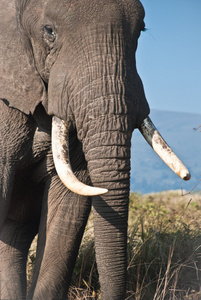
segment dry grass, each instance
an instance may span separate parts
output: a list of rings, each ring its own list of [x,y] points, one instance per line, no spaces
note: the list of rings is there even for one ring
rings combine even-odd
[[[128,243],[128,272],[127,299],[140,300],[196,300],[201,299],[201,194],[198,193],[184,196],[181,195],[181,191],[169,191],[160,193],[147,195],[131,194],[130,199]],[[98,275],[95,259],[92,223],[92,215],[87,226],[75,268],[69,293],[69,300],[90,299],[101,299]],[[30,280],[35,257],[35,245],[30,251],[28,266]]]
[[[128,254],[131,253],[132,257],[127,258],[129,262],[128,269],[128,285],[129,295],[127,299],[148,299],[160,300],[167,299],[194,299],[195,294],[201,298],[200,290],[201,284],[201,261],[200,257],[201,251],[201,198],[199,194],[182,197],[180,192],[169,192],[140,196],[135,194],[131,195],[131,199],[129,225],[129,233]]]

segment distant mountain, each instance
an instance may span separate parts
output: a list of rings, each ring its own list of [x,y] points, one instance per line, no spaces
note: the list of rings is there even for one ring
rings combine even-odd
[[[199,129],[195,131],[194,129],[201,125],[201,114],[193,114],[183,113],[164,111],[152,110],[150,116],[155,125],[169,145],[190,170],[192,177],[190,181],[186,182],[182,180],[169,169],[160,159],[146,142],[138,130],[135,130],[132,137],[131,162],[131,190],[143,193],[157,192],[167,190],[183,189],[188,191],[193,188],[201,177],[201,133]],[[196,189],[201,191],[201,182]]]

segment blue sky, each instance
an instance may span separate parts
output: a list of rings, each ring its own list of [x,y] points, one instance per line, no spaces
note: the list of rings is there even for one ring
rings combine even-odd
[[[151,109],[155,109],[182,112],[197,113],[201,114],[201,0],[141,0],[146,12],[145,21],[147,30],[141,34],[138,45],[137,56],[137,66],[139,74],[143,82],[147,98],[150,105]]]

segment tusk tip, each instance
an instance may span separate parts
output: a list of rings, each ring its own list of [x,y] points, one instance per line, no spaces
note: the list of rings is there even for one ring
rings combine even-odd
[[[100,195],[105,194],[108,192],[108,189],[101,188],[97,188],[98,190],[98,194],[96,195]]]
[[[83,189],[82,189],[78,191],[77,189],[73,190],[73,192],[74,192],[81,195],[86,196],[97,196],[102,195],[107,193],[108,191],[107,189],[95,187],[89,186],[84,186]]]
[[[183,173],[185,174],[181,174],[181,178],[186,181],[190,180],[191,176],[192,175],[188,172]]]

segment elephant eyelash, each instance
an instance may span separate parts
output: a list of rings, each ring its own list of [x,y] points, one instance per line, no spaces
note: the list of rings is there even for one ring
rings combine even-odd
[[[47,25],[45,26],[44,27],[44,38],[49,42],[53,43],[54,42],[56,38],[56,34],[54,30],[51,26]]]
[[[144,31],[148,30],[147,29],[145,25],[144,20],[141,25],[141,29],[140,30],[144,32]]]

